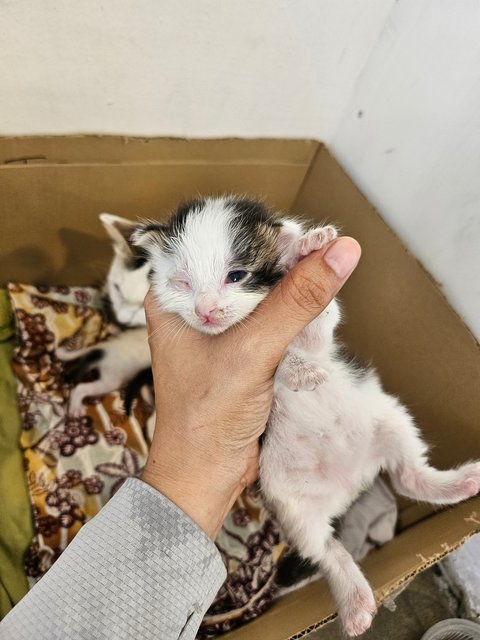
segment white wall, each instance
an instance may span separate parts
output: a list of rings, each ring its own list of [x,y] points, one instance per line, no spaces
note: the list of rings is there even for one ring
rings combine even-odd
[[[41,0],[1,0],[0,5],[0,134],[103,132],[145,135],[314,137],[330,142],[338,158],[386,219],[442,285],[448,298],[480,339],[480,2],[476,0],[172,0]]]
[[[227,136],[329,137],[337,127],[341,113],[394,0],[118,0],[108,2],[99,0],[3,0],[0,4],[0,134],[104,132],[146,135]]]
[[[331,143],[334,153],[388,222],[440,283],[448,299],[480,340],[480,2],[472,0],[402,0],[395,4],[346,110],[343,120]]]

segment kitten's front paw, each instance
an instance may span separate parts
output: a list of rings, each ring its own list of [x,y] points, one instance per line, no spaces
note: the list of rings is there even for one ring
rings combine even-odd
[[[350,601],[348,609],[340,610],[340,618],[344,629],[347,635],[351,637],[362,635],[370,628],[377,609],[375,599],[369,586],[364,588],[359,588],[355,590],[353,596]]]
[[[305,257],[314,251],[322,249],[324,246],[337,237],[338,234],[336,229],[331,225],[330,225],[309,230],[306,234],[299,239],[298,243],[298,253],[299,257]]]
[[[320,385],[326,382],[328,378],[328,373],[322,369],[318,369],[306,363],[306,366],[290,372],[286,377],[286,383],[289,389],[296,392],[299,391],[313,391]]]
[[[79,418],[86,414],[86,409],[83,403],[83,395],[81,398],[77,396],[73,395],[69,400],[68,405],[67,412],[70,417],[75,418]]]
[[[84,406],[83,405],[80,407],[75,407],[69,406],[68,409],[68,416],[72,418],[80,418],[87,413]]]
[[[291,391],[312,391],[318,386],[325,383],[328,378],[328,373],[324,370],[305,360],[299,355],[292,353],[288,353],[283,360],[280,371],[280,379]]]

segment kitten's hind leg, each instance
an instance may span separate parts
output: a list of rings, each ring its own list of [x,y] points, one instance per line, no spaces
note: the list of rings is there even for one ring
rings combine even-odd
[[[390,473],[393,485],[396,491],[401,494],[419,501],[423,501],[434,504],[455,504],[478,494],[480,490],[480,462],[475,462],[462,465],[457,468],[441,471],[426,464],[422,466],[413,464],[403,464],[398,466],[396,470]]]
[[[333,595],[338,605],[339,620],[348,636],[357,636],[362,634],[370,628],[377,609],[374,595],[368,582],[350,554],[338,540],[332,537],[327,542],[323,553],[319,561],[320,566],[326,578]]]
[[[376,443],[380,455],[384,455],[386,459],[385,467],[389,473],[395,490],[402,495],[418,500],[434,504],[453,504],[464,500],[477,494],[480,490],[480,461],[466,463],[454,469],[439,470],[429,465],[427,455],[427,447],[412,419],[404,407],[399,404],[393,408],[389,416],[383,418],[378,428]]]
[[[327,582],[338,607],[340,621],[346,633],[350,636],[360,635],[370,628],[372,621],[377,609],[375,599],[370,585],[351,555],[339,541],[333,537],[331,527],[323,515],[314,512],[316,506],[309,504],[310,508],[307,513],[303,507],[290,505],[290,516],[296,524],[292,530],[297,532],[294,542],[302,556],[318,564]],[[302,522],[300,532],[298,522]]]

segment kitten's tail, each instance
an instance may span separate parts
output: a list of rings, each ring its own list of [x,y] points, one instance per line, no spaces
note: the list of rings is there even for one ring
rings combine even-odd
[[[283,588],[288,588],[313,576],[319,571],[319,566],[308,559],[303,558],[295,551],[291,551],[282,556],[279,561],[276,569],[275,580],[276,585]]]
[[[133,402],[140,394],[142,388],[147,385],[153,388],[153,376],[152,369],[149,367],[139,371],[127,384],[125,387],[124,404],[126,414],[131,416]]]

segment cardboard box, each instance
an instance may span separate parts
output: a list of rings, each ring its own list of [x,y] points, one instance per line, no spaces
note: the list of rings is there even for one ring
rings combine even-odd
[[[84,136],[0,139],[0,180],[2,232],[0,236],[0,280],[88,285],[100,279],[109,263],[110,247],[97,217],[102,210],[126,216],[163,217],[178,201],[192,196],[232,192],[264,197],[272,206],[320,221],[328,220],[340,225],[345,233],[356,237],[364,247],[360,266],[341,293],[347,316],[342,332],[351,349],[377,366],[386,390],[395,393],[410,407],[432,448],[431,462],[442,469],[480,456],[480,349],[472,334],[446,302],[436,284],[362,196],[323,145],[315,141],[279,140],[182,140]],[[383,548],[368,555],[363,566],[380,603],[422,570],[436,562],[480,530],[480,497],[454,507],[442,511],[401,500],[399,534]],[[286,640],[301,637],[334,617],[332,601],[322,580],[281,599],[266,614],[242,628],[225,636],[230,640]]]

